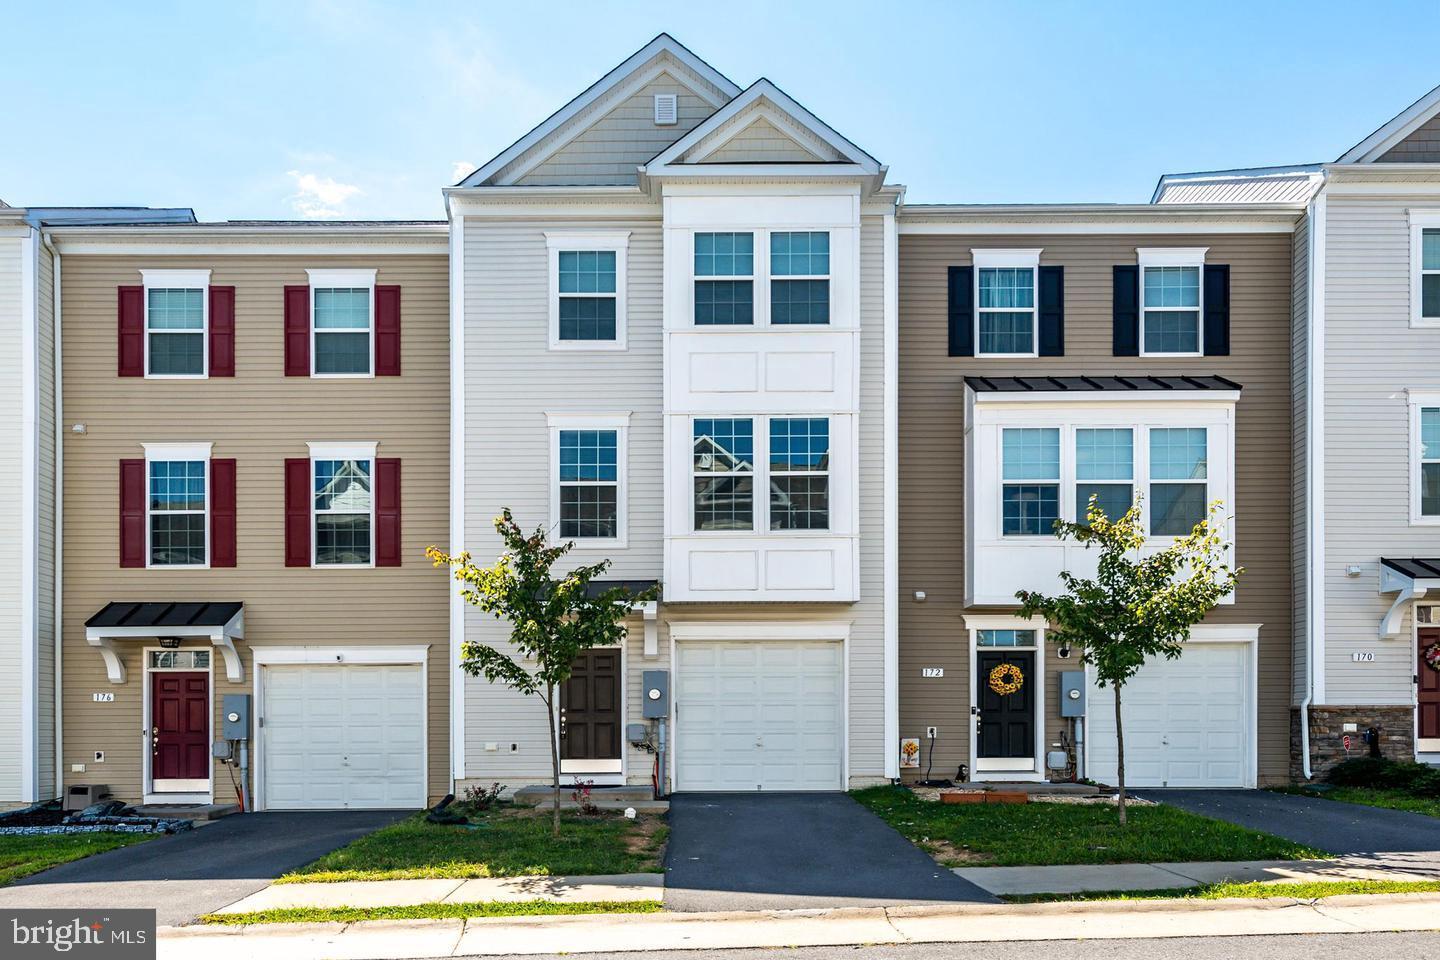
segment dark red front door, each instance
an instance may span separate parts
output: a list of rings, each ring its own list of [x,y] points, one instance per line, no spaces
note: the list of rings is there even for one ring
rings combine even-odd
[[[1440,642],[1440,628],[1422,628],[1417,631],[1418,640],[1417,661],[1417,704],[1418,738],[1423,739],[1440,739],[1440,673],[1425,662],[1424,651],[1433,644]]]
[[[166,781],[208,781],[210,764],[209,675],[204,672],[153,672],[152,677],[152,768],[151,775],[156,790],[182,790],[203,789],[186,784],[170,783]]]

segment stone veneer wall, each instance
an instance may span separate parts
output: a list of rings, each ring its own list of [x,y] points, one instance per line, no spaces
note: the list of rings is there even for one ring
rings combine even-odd
[[[1312,780],[1323,780],[1334,767],[1346,759],[1369,756],[1369,745],[1361,741],[1361,734],[1373,726],[1380,731],[1380,748],[1382,756],[1395,760],[1414,760],[1413,728],[1414,711],[1412,706],[1360,706],[1310,706],[1309,723]],[[1301,761],[1300,712],[1295,708],[1291,714],[1291,778],[1298,782],[1304,780]],[[1346,723],[1356,724],[1356,730],[1350,734],[1352,741],[1348,755],[1343,744]]]

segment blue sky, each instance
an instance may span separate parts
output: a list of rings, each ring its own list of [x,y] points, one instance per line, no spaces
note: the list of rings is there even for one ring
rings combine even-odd
[[[1440,2],[1162,3],[1043,2],[676,4],[661,16],[653,3],[487,2],[392,4],[335,0],[261,0],[255,3],[23,4],[5,14],[9,35],[1,58],[0,197],[15,205],[129,204],[191,206],[202,219],[444,216],[439,187],[454,181],[457,167],[486,161],[663,29],[743,86],[764,75],[890,166],[890,181],[907,184],[909,202],[1145,201],[1161,172],[1331,160],[1440,82]]]

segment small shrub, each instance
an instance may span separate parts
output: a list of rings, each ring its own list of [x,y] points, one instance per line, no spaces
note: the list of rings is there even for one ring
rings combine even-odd
[[[1410,761],[1396,761],[1382,758],[1364,757],[1344,761],[1332,770],[1328,778],[1331,783],[1344,786],[1399,790],[1419,796],[1440,796],[1440,771],[1427,765]]]
[[[464,791],[464,804],[472,810],[478,812],[488,810],[498,802],[501,794],[505,788],[504,784],[493,782],[489,788],[476,785],[466,787]]]
[[[594,780],[577,781],[571,794],[571,799],[577,803],[580,815],[589,816],[597,815],[600,811],[598,807],[592,800],[592,793],[594,784]]]

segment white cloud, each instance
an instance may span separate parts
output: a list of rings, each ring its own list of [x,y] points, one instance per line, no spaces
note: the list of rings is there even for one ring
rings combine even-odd
[[[466,160],[462,160],[453,162],[450,180],[453,183],[458,183],[475,171],[477,168],[475,164]]]
[[[306,219],[338,218],[345,214],[344,206],[352,197],[364,193],[358,186],[339,182],[332,178],[293,170],[287,172],[295,182],[297,192],[288,199],[294,210]]]

